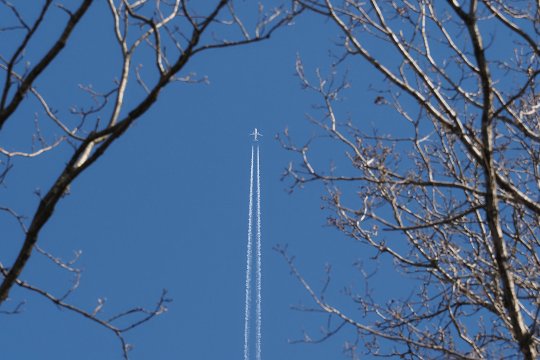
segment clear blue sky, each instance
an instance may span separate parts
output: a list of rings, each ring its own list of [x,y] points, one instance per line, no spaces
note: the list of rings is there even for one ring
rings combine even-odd
[[[338,232],[324,226],[328,213],[320,209],[322,188],[315,185],[289,195],[280,174],[293,157],[274,140],[274,135],[288,127],[292,135],[302,143],[317,131],[305,118],[316,98],[302,90],[294,73],[295,56],[302,55],[308,74],[327,65],[335,34],[331,26],[311,17],[303,17],[268,41],[245,47],[205,53],[193,60],[188,70],[209,78],[210,84],[173,85],[163,92],[158,103],[146,114],[98,162],[72,185],[71,193],[61,203],[41,234],[41,247],[66,259],[76,250],[83,250],[79,265],[84,270],[80,287],[70,300],[79,306],[92,310],[100,296],[108,299],[103,313],[110,315],[135,305],[152,306],[164,287],[172,299],[168,313],[125,335],[134,348],[131,359],[240,359],[242,355],[245,252],[247,223],[250,141],[248,135],[255,126],[265,134],[261,142],[263,254],[263,358],[285,360],[307,359],[316,360],[345,358],[341,353],[343,336],[319,345],[290,345],[287,340],[301,338],[304,328],[316,337],[322,318],[290,310],[290,305],[309,302],[307,295],[289,272],[285,263],[271,248],[277,244],[288,244],[291,253],[297,257],[297,266],[316,287],[321,284],[325,262],[335,267],[334,298],[345,305],[347,299],[340,295],[340,287],[361,282],[353,269],[353,261],[367,256],[365,248],[355,245]],[[21,315],[1,317],[0,347],[3,359],[121,359],[117,338],[88,321],[16,288],[11,297],[28,300]],[[65,50],[37,84],[59,111],[66,113],[70,105],[80,102],[84,94],[76,88],[79,83],[106,90],[113,79],[111,51],[116,51],[112,45],[109,16],[103,3],[97,1]],[[35,188],[46,190],[60,170],[70,149],[67,144],[63,149],[39,159],[19,161],[5,188],[0,189],[0,199],[16,205],[16,210],[30,216],[36,207]],[[382,80],[362,63],[351,69],[350,114],[362,116],[363,121],[383,126],[380,113],[372,114],[374,93],[365,92],[371,84]],[[39,256],[34,256],[21,277],[57,293],[70,286],[70,278]],[[30,127],[35,109],[30,102],[6,127],[0,136],[3,145],[30,147],[31,140],[21,127]],[[22,237],[12,220],[3,217],[0,224],[3,228],[2,261],[10,264]],[[53,26],[41,36],[44,42],[58,30]],[[340,153],[328,153],[322,159],[324,164]]]

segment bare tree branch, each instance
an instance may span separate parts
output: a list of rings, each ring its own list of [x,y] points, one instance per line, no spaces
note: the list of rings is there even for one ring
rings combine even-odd
[[[298,59],[296,68],[302,87],[318,95],[320,115],[309,120],[322,131],[320,137],[330,137],[350,166],[325,171],[312,153],[317,146],[317,136],[303,146],[296,146],[287,131],[278,137],[284,147],[298,156],[298,165],[290,164],[284,176],[292,180],[291,189],[312,182],[323,182],[328,193],[324,198],[331,212],[328,222],[344,234],[375,251],[374,259],[384,256],[391,257],[398,272],[418,286],[407,298],[394,298],[389,306],[351,293],[351,299],[363,309],[363,322],[326,302],[292,269],[319,309],[326,314],[345,320],[355,330],[367,354],[384,357],[399,356],[410,359],[435,358],[498,358],[518,354],[527,360],[536,358],[540,349],[540,335],[537,323],[540,306],[539,262],[540,177],[538,92],[536,82],[540,68],[538,53],[537,8],[525,2],[511,3],[495,0],[457,2],[371,0],[367,1],[301,0],[304,9],[330,20],[341,33],[340,48],[348,62],[383,76],[388,87],[375,98],[373,106],[387,106],[397,112],[396,130],[381,134],[378,129],[366,130],[364,119],[340,120],[340,94],[349,88],[335,81],[338,63],[326,79],[317,71],[313,82]],[[490,49],[487,39],[507,45],[504,50]],[[392,56],[382,56],[378,48],[384,47]]]

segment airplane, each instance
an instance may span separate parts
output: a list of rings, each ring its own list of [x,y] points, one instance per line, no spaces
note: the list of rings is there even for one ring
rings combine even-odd
[[[257,128],[255,128],[253,132],[249,135],[254,137],[254,141],[258,141],[258,136],[262,136],[260,137],[264,136],[259,132]]]

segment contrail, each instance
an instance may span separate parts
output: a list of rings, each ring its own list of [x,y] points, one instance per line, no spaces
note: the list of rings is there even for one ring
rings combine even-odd
[[[255,360],[261,360],[262,330],[262,253],[261,230],[261,196],[260,173],[260,154],[259,145],[256,146],[256,159],[253,145],[251,151],[250,179],[249,202],[248,231],[246,262],[245,299],[244,330],[244,360],[250,360],[250,334],[251,323],[252,281],[252,268],[255,267],[255,320]],[[256,201],[256,218],[255,231],[253,231],[254,204],[254,200]],[[256,199],[254,199],[254,182],[256,177]],[[253,248],[253,241],[254,233],[256,238],[255,252]]]
[[[244,331],[244,360],[249,360],[249,345],[251,301],[251,277],[252,267],[251,263],[252,259],[252,224],[253,202],[253,183],[254,175],[253,177],[254,165],[254,149],[252,145],[251,155],[250,178],[249,210],[248,221],[248,234],[247,243],[246,266],[245,298],[245,308]]]
[[[262,301],[262,257],[261,234],[261,215],[260,176],[260,165],[259,148],[257,145],[257,208],[256,241],[257,252],[256,273],[256,360],[261,360],[261,351],[262,329],[262,315],[261,311]]]

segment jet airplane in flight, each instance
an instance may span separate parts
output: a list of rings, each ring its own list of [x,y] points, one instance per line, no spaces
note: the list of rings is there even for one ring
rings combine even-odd
[[[253,132],[249,135],[254,137],[254,141],[258,141],[258,136],[262,136],[260,137],[264,136],[259,132],[257,128],[255,128]]]

